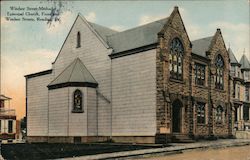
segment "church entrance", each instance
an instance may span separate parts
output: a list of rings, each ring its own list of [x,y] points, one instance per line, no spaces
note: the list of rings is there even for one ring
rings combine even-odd
[[[181,132],[181,112],[182,104],[180,100],[175,100],[172,105],[172,132],[175,133],[173,132],[177,133]]]

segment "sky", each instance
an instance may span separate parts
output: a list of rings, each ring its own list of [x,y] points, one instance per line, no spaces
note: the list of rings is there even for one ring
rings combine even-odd
[[[51,64],[55,59],[76,17],[79,13],[84,16],[87,20],[113,29],[118,31],[122,31],[128,29],[154,21],[169,16],[173,10],[174,6],[178,6],[188,34],[192,42],[192,40],[214,35],[217,28],[220,28],[227,48],[230,47],[239,61],[244,52],[250,60],[250,31],[249,27],[250,21],[250,0],[212,0],[208,1],[196,0],[185,1],[62,1],[61,6],[59,1],[1,1],[1,88],[1,94],[12,97],[11,108],[16,108],[17,118],[20,119],[25,115],[25,80],[24,75],[30,74],[44,70],[51,69]],[[16,7],[25,8],[24,12],[36,13],[28,8],[45,7],[61,7],[59,17],[60,21],[53,21],[49,24],[45,21],[36,21],[37,15],[30,16],[26,15],[22,16],[9,15],[22,12],[22,11],[11,10],[11,7]],[[17,21],[8,21],[6,17],[34,18],[35,21],[29,21],[25,20]],[[38,11],[41,18],[41,11]]]

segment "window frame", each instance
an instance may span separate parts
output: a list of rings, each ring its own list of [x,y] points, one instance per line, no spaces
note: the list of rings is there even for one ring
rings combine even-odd
[[[199,63],[195,62],[194,73],[195,71],[195,84],[198,85],[202,86],[206,86],[206,65]]]
[[[8,120],[8,133],[13,133],[13,120]],[[11,124],[11,127],[10,127],[10,124]],[[10,122],[12,122],[10,123]]]
[[[198,102],[196,103],[196,107],[197,117],[196,115],[197,120],[197,124],[203,124],[201,125],[206,124],[206,103],[202,102]]]
[[[225,65],[224,60],[221,54],[219,54],[216,56],[215,63],[216,72],[215,75],[215,88],[220,90],[224,90],[224,69]]]
[[[224,120],[223,116],[224,114],[224,110],[222,106],[220,105],[216,107],[215,112],[215,118],[216,124],[223,124]]]
[[[73,93],[73,100],[72,98],[73,102],[72,100],[73,105],[72,109],[72,113],[83,113],[84,111],[83,106],[84,108],[84,95],[80,89],[76,89]],[[76,99],[77,98],[79,99]]]
[[[243,120],[248,121],[246,120],[250,120],[249,110],[249,106],[245,105],[243,105]]]
[[[76,39],[77,43],[76,48],[80,48],[81,46],[81,34],[79,30],[77,33],[77,38]]]
[[[182,81],[183,79],[183,62],[184,52],[184,47],[182,42],[180,38],[176,37],[175,38],[174,37],[169,45],[169,68],[170,78],[173,79]]]
[[[246,86],[245,89],[245,100],[248,101],[249,101],[249,87]]]

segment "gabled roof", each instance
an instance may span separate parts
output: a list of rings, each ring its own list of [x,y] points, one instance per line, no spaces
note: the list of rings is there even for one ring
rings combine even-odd
[[[0,100],[10,100],[11,98],[4,95],[0,95]]]
[[[250,69],[250,65],[248,60],[245,54],[244,53],[240,60],[241,68],[244,69]]]
[[[107,39],[107,35],[108,36],[119,32],[111,29],[98,24],[93,23],[88,21],[88,22],[92,27],[101,37],[106,43],[108,43]]]
[[[213,38],[213,36],[209,37],[208,37],[192,41],[191,44],[192,42],[192,53],[196,54],[203,57],[206,57],[206,51],[208,51],[212,40]]]
[[[158,39],[157,39],[158,34],[166,23],[168,19],[169,18],[165,18],[163,19],[134,28],[108,36],[108,44],[112,47],[114,51],[113,54],[116,53],[125,51],[141,47],[157,43]]]
[[[63,84],[75,83],[76,84],[84,83],[97,84],[97,82],[85,66],[79,58],[76,58],[73,62],[54,79],[48,86],[49,88],[52,86]],[[71,84],[70,86],[72,86]]]
[[[234,54],[231,49],[230,47],[228,50],[230,61],[231,64],[239,64],[239,63],[236,58]]]

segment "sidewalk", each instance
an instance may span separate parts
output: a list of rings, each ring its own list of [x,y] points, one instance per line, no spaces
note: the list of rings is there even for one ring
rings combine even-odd
[[[186,144],[180,143],[171,143],[172,146],[163,148],[147,149],[142,150],[130,151],[111,153],[94,155],[77,157],[71,158],[65,158],[63,159],[72,160],[87,160],[106,159],[124,159],[133,158],[141,158],[145,156],[151,156],[159,154],[168,154],[182,152],[180,151],[186,150],[206,148],[222,148],[226,147],[239,146],[250,145],[250,139],[231,139],[229,140],[221,140],[211,141],[207,141],[192,143],[184,143]]]

